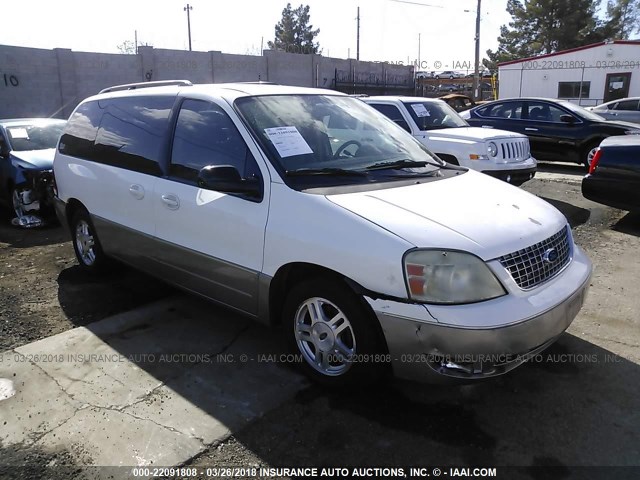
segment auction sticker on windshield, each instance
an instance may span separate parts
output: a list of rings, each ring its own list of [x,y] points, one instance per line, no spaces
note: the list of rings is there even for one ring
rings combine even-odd
[[[418,117],[426,117],[431,116],[429,112],[423,104],[419,103],[417,104],[411,104],[411,106],[414,111]]]
[[[276,127],[263,129],[277,150],[281,158],[285,158],[291,156],[314,153],[295,126],[285,126],[283,127]]]

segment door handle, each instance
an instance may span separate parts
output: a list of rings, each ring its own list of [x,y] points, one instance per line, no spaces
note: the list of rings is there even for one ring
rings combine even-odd
[[[532,131],[536,132],[539,130],[536,128],[531,128],[527,127],[526,126],[525,131]]]
[[[168,208],[172,210],[176,210],[180,207],[180,203],[179,199],[176,195],[170,194],[165,194],[161,196],[162,201],[165,205]]]
[[[138,200],[140,200],[144,198],[145,194],[144,186],[143,188],[140,184],[133,184],[129,186],[129,191],[132,196]]]

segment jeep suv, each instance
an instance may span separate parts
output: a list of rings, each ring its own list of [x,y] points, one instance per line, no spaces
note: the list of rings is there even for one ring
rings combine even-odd
[[[69,226],[77,259],[84,270],[100,272],[115,258],[265,323],[280,325],[303,370],[324,384],[343,385],[376,379],[390,369],[399,377],[423,380],[435,377],[480,378],[503,374],[549,346],[569,326],[582,305],[591,272],[591,263],[574,242],[566,218],[546,201],[491,177],[441,161],[411,135],[358,99],[329,90],[262,84],[192,85],[185,80],[114,87],[81,102],[70,118],[55,155],[56,209],[62,222]]]
[[[531,156],[528,138],[522,134],[501,130],[472,127],[452,108],[444,100],[416,97],[388,96],[372,96],[361,99],[385,115],[413,135],[431,151],[447,162],[477,170],[516,185],[520,185],[534,177],[537,167],[537,161]]]

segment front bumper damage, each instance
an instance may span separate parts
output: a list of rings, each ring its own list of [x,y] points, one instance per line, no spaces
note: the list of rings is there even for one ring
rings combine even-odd
[[[25,180],[15,186],[10,206],[16,215],[10,222],[14,225],[22,228],[33,228],[42,226],[50,223],[55,220],[55,214],[52,201],[53,197],[53,174],[52,170],[40,170],[38,171],[25,171],[23,174]]]
[[[522,294],[519,298],[505,299],[513,304],[498,308],[506,318],[512,317],[514,321],[491,325],[490,319],[496,317],[496,310],[491,310],[489,302],[459,307],[436,307],[419,304],[402,303],[365,297],[377,316],[384,334],[392,368],[396,377],[413,381],[440,382],[447,378],[472,380],[502,375],[531,359],[555,342],[570,325],[582,307],[589,287],[592,267],[590,262],[577,248],[576,255],[569,267],[550,284],[540,290],[536,298],[537,311],[522,318],[524,301],[531,304],[532,298]],[[469,319],[487,319],[486,325],[476,324],[472,326]],[[467,318],[456,325],[449,320],[456,317],[463,319]],[[451,314],[448,319],[444,313],[450,310]]]

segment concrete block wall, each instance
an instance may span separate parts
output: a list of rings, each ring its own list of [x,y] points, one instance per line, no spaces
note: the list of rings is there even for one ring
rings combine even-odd
[[[211,83],[257,81],[261,80],[287,85],[333,88],[336,70],[357,79],[375,83],[397,83],[398,78],[410,85],[412,81],[412,69],[408,67],[323,57],[319,55],[308,55],[266,50],[263,56],[224,54],[218,51],[194,52],[179,50],[155,49],[149,46],[140,46],[136,55],[74,52],[68,49],[56,49],[50,50],[0,45],[0,118],[37,116],[67,118],[80,101],[108,86],[147,81],[175,79],[185,79],[197,83]]]
[[[0,118],[6,118],[28,116],[49,116],[53,114],[61,118],[65,116],[59,111],[62,105],[62,95],[57,55],[54,50],[34,49],[19,47],[4,47],[0,48]],[[62,54],[62,62],[73,71],[72,62]],[[69,91],[69,84],[65,83],[65,94]]]

